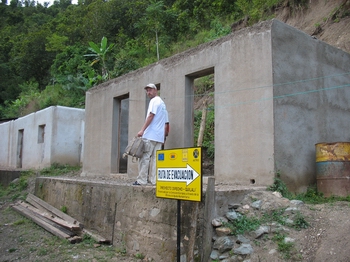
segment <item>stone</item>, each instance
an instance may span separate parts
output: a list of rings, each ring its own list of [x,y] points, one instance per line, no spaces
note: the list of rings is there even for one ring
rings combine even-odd
[[[223,223],[227,223],[229,221],[224,217],[217,217],[219,218],[215,218],[212,220],[212,224],[214,227],[218,227],[222,226]]]
[[[240,244],[245,243],[250,243],[250,240],[242,235],[238,235],[237,238],[236,243]]]
[[[242,204],[236,203],[230,203],[229,205],[228,203],[228,208],[231,209],[237,209],[242,206],[240,205]]]
[[[219,237],[214,243],[214,249],[218,250],[221,253],[225,253],[223,252],[229,251],[233,248],[234,244],[232,240],[228,237],[226,236],[222,236],[224,237]]]
[[[234,211],[230,211],[225,214],[226,217],[229,221],[233,221],[237,219],[238,217],[237,213]]]
[[[261,226],[256,230],[254,232],[255,238],[259,238],[261,236],[266,233],[269,233],[270,229],[270,227],[268,226]]]
[[[300,200],[291,200],[290,203],[296,206],[300,206],[304,205],[304,202]]]
[[[219,252],[216,250],[212,250],[211,255],[210,253],[210,258],[213,260],[217,260],[219,257]]]
[[[251,205],[252,207],[258,210],[261,208],[262,204],[262,200],[257,200],[259,201],[254,201]]]
[[[237,248],[233,250],[234,254],[246,255],[251,254],[252,254],[254,250],[253,249],[251,245],[249,244],[243,244],[241,245]]]
[[[219,227],[215,229],[216,231],[216,233],[219,237],[224,236],[230,235],[232,232],[232,230],[230,228],[226,227]]]

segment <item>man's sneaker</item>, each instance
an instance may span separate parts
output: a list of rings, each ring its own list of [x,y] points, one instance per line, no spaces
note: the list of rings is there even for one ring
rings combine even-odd
[[[136,181],[131,185],[138,185],[136,186],[142,185]]]

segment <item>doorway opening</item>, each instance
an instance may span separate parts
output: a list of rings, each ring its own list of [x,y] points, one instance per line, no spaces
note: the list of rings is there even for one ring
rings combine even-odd
[[[129,115],[129,94],[126,94],[121,96],[113,98],[113,110],[112,129],[111,166],[111,173],[127,173],[128,158],[123,158],[123,154],[126,147],[128,143]]]
[[[215,149],[214,145],[215,129],[215,108],[214,95],[215,93],[214,68],[208,68],[208,69],[188,75],[193,91],[193,146],[202,146],[203,161],[202,165],[203,169],[202,171],[204,176],[214,175],[214,165]],[[201,125],[205,132],[200,133]],[[201,123],[204,120],[205,118],[205,122]]]

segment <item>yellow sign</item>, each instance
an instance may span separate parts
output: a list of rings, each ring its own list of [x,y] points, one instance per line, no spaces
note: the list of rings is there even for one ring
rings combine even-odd
[[[168,198],[182,200],[196,201],[200,202],[202,195],[202,178],[201,174],[202,160],[201,150],[200,146],[195,148],[171,149],[157,151],[156,186],[156,196],[160,198]]]

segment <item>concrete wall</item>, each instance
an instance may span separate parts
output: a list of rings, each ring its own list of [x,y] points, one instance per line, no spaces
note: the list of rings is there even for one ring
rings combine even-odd
[[[0,124],[0,133],[4,139],[0,140],[1,155],[0,162],[0,167],[3,169],[13,168],[32,169],[38,169],[48,167],[53,163],[79,165],[82,161],[81,156],[84,127],[84,110],[58,106],[53,106],[6,123]]]
[[[350,118],[346,117],[350,104],[343,98],[348,95],[346,89],[336,88],[331,91],[325,88],[349,84],[350,78],[349,74],[343,74],[349,67],[349,54],[311,37],[277,20],[270,20],[233,33],[225,37],[179,54],[105,83],[88,91],[86,98],[86,129],[83,172],[84,176],[106,176],[119,171],[114,163],[120,157],[117,152],[120,147],[118,140],[121,134],[116,115],[115,99],[128,95],[129,99],[129,112],[128,135],[129,139],[137,134],[144,121],[147,103],[143,87],[150,82],[160,85],[160,95],[166,103],[171,125],[171,133],[167,139],[166,148],[194,147],[193,134],[193,82],[195,78],[214,73],[215,89],[215,174],[216,182],[235,185],[270,185],[277,171],[282,173],[291,190],[302,191],[315,180],[314,144],[323,140],[349,140],[347,133]],[[128,161],[128,177],[136,177],[138,172],[136,164]],[[288,96],[297,92],[306,92],[322,88],[326,90],[299,96]],[[306,85],[292,84],[281,86],[282,83],[297,83],[308,80]],[[309,81],[314,78],[321,79],[317,81]],[[298,124],[301,128],[296,128],[295,119]],[[318,103],[317,107],[311,106]]]
[[[275,169],[281,173],[281,176],[291,191],[305,191],[308,185],[316,184],[315,144],[323,142],[335,142],[350,141],[350,105],[349,101],[350,95],[350,54],[344,52],[291,27],[280,23],[272,23],[272,36],[274,91],[273,95],[274,111],[273,117],[274,121],[274,153]]]
[[[155,189],[152,187],[130,187],[111,181],[107,182],[56,178],[47,178],[41,177],[36,179],[35,194],[51,205],[59,209],[63,206],[67,207],[67,213],[74,218],[83,224],[85,228],[97,233],[107,239],[113,241],[113,245],[120,250],[126,250],[131,253],[140,253],[157,261],[171,261],[175,261],[176,255],[176,217],[177,211],[176,206],[177,200],[156,199],[155,194]]]

